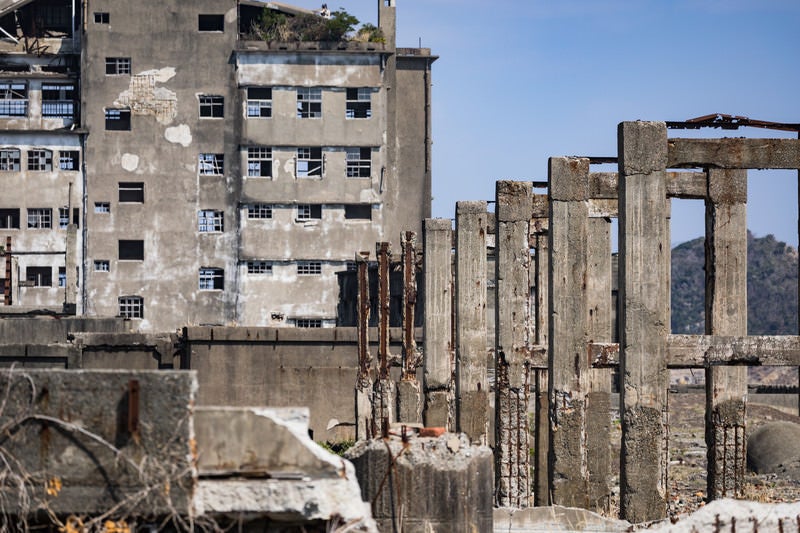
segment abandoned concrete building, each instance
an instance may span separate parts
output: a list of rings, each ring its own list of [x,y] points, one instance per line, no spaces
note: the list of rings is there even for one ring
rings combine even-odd
[[[311,12],[279,3],[250,0],[142,1],[102,0],[4,0],[0,2],[0,168],[3,177],[0,218],[5,256],[3,313],[12,314],[35,310],[88,316],[129,318],[141,331],[172,331],[186,325],[227,325],[325,327],[337,325],[338,273],[352,268],[355,252],[371,249],[376,241],[396,239],[402,230],[421,230],[420,221],[431,215],[430,98],[432,56],[429,49],[395,47],[395,0],[378,0],[378,27],[383,37],[375,40],[274,42],[255,37],[251,28],[268,8],[289,16]]]

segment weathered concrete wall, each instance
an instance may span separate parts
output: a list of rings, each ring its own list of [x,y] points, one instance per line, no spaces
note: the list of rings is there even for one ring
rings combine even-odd
[[[492,532],[493,455],[489,447],[471,445],[465,434],[446,433],[438,438],[412,437],[407,444],[397,437],[387,440],[360,441],[345,454],[355,466],[361,488],[362,499],[373,503],[374,517],[381,531],[393,531],[393,521],[398,531],[410,533],[464,531]]]
[[[175,513],[186,514],[190,511],[193,486],[194,436],[190,416],[197,385],[194,373],[178,372],[34,371],[25,369],[0,372],[0,389],[5,397],[0,422],[9,430],[1,445],[5,456],[15,458],[6,467],[4,489],[13,492],[4,496],[6,513],[26,514],[36,508],[48,509],[56,515],[96,515],[117,507],[114,516],[163,516]],[[30,500],[20,497],[26,492]]]

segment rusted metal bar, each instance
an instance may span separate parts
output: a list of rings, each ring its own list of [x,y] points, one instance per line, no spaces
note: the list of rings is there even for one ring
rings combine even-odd
[[[370,309],[368,274],[368,264],[369,252],[363,252],[355,255],[358,291],[357,300],[357,327],[358,349],[358,362],[359,368],[356,385],[356,439],[371,438],[374,434],[374,427],[372,397],[372,390],[373,386],[371,372],[372,359],[369,350],[369,342],[368,338]]]
[[[800,132],[800,123],[782,123],[750,119],[747,117],[715,113],[682,121],[672,121],[666,122],[667,128],[672,129],[698,129],[706,127],[717,128],[729,130],[735,130],[741,127],[752,127],[775,130]]]
[[[403,363],[402,380],[416,379],[416,372],[420,362],[417,352],[414,332],[415,311],[417,296],[416,271],[416,232],[406,231],[403,235],[402,243],[403,277],[404,288],[403,297]]]
[[[378,337],[379,379],[383,380],[388,378],[389,342],[390,295],[389,291],[390,263],[390,243],[386,242],[382,242],[377,244],[378,270]]]
[[[800,169],[800,139],[760,139],[752,138],[688,139],[673,138],[667,140],[668,154],[667,168],[686,168],[712,166],[717,168],[738,169],[756,168],[761,169]]]
[[[7,236],[6,240],[5,259],[5,273],[4,296],[4,305],[12,305],[12,292],[11,288],[12,282],[12,240],[11,236]]]

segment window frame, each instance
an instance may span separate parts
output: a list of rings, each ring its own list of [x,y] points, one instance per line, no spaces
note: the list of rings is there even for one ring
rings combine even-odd
[[[298,276],[322,276],[322,261],[312,260],[301,260],[297,262],[296,267]]]
[[[59,150],[59,170],[64,171],[80,171],[80,150]]]
[[[27,82],[9,81],[0,81],[0,118],[6,118],[27,117],[29,106],[29,87]]]
[[[347,147],[345,150],[345,174],[347,178],[356,179],[370,179],[372,176],[372,148],[368,147]]]
[[[118,308],[119,312],[118,316],[128,319],[139,319],[144,318],[144,306],[143,297],[136,295],[131,295],[127,296],[122,296],[118,297]]]
[[[132,75],[132,63],[130,57],[105,57],[105,76],[117,76]]]
[[[33,287],[53,287],[52,278],[52,267],[48,266],[40,266],[31,265],[26,266],[25,277],[26,282],[30,282],[33,281]]]
[[[224,154],[220,153],[200,153],[198,156],[198,174],[202,176],[220,176],[224,175]]]
[[[247,204],[247,220],[259,220],[272,219],[274,214],[274,208],[272,204],[261,203]]]
[[[9,147],[0,148],[0,171],[5,172],[18,172],[21,168],[21,151],[19,148]]]
[[[202,94],[198,94],[198,110],[200,119],[220,119],[224,118],[224,96],[220,95]]]
[[[372,89],[368,87],[360,87],[358,88],[346,88],[346,95],[345,118],[349,120],[362,120],[372,118],[371,107],[371,103]]]
[[[27,159],[27,170],[34,172],[52,172],[53,168],[53,151],[45,148],[33,148],[28,150],[26,155]]]
[[[110,16],[109,12],[94,12],[94,24],[110,24]]]
[[[322,88],[318,87],[298,87],[296,90],[296,100],[297,108],[296,117],[300,119],[322,119]]]
[[[211,209],[198,210],[198,232],[203,233],[222,233],[224,230],[224,211]]]
[[[247,260],[246,263],[246,273],[249,275],[273,275],[273,264],[271,261],[263,260]]]
[[[0,208],[0,229],[20,229],[20,221],[21,217],[19,208]]]
[[[58,229],[65,229],[69,226],[70,220],[70,214],[68,206],[63,206],[58,208]]]
[[[94,202],[94,213],[99,214],[110,214],[110,202]]]
[[[224,291],[224,269],[216,267],[200,267],[198,275],[199,291]]]
[[[320,179],[325,177],[325,156],[322,147],[297,147],[295,161],[295,178],[316,178]]]
[[[246,159],[247,177],[268,178],[272,178],[273,163],[272,148],[265,146],[247,146],[247,152]]]
[[[144,182],[118,182],[118,203],[144,203],[145,199],[145,186]]]
[[[132,123],[131,109],[128,107],[109,107],[104,110],[105,114],[105,131],[130,131]]]
[[[272,118],[272,87],[246,87],[246,108],[245,115],[247,119],[261,119]],[[257,97],[256,91],[268,91],[267,98],[261,97]],[[253,95],[251,97],[251,91],[253,91]]]
[[[322,204],[297,204],[296,209],[296,221],[322,220]]]
[[[36,208],[27,208],[26,218],[27,222],[26,227],[28,229],[52,229],[52,208],[46,208],[38,207]]]
[[[323,328],[323,323],[322,319],[318,318],[304,318],[300,317],[293,320],[296,328],[311,329]]]
[[[42,83],[41,90],[42,97],[41,101],[43,118],[52,118],[75,119],[76,95],[76,83]],[[57,98],[46,97],[48,92],[53,93],[57,92]]]
[[[110,261],[103,259],[94,259],[93,262],[93,272],[110,272]]]

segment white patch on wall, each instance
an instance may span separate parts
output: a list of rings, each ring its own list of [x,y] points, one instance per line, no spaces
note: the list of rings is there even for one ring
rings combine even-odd
[[[165,135],[166,140],[173,143],[180,144],[185,147],[187,147],[192,143],[192,138],[189,126],[185,124],[166,128]]]
[[[130,107],[132,114],[154,116],[160,124],[170,124],[177,114],[177,97],[176,93],[164,87],[156,87],[156,83],[164,83],[175,75],[175,68],[168,67],[163,69],[146,71],[131,76],[129,88],[121,93],[117,100],[116,104]]]
[[[290,158],[289,157],[284,164],[284,172],[289,175],[292,176],[294,175],[294,159]]]
[[[135,171],[137,169],[139,162],[139,156],[134,154],[124,153],[121,158],[121,165],[124,170],[131,172]]]

